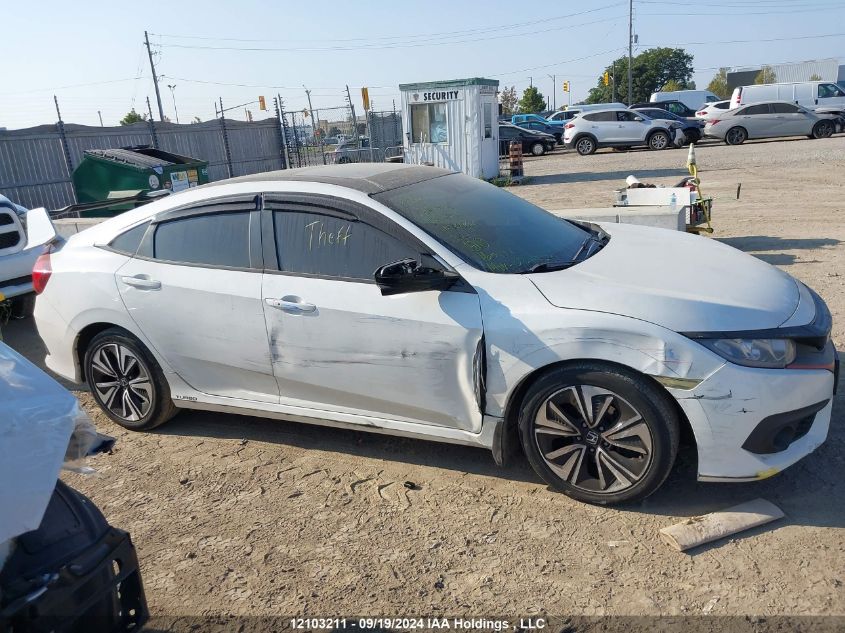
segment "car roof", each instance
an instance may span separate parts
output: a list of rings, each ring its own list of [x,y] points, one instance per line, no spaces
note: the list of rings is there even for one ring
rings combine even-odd
[[[212,188],[216,186],[238,183],[269,183],[283,181],[292,181],[309,182],[336,185],[369,194],[374,194],[444,176],[457,172],[435,167],[390,163],[353,163],[340,165],[324,165],[259,173],[217,181],[203,185],[197,189]]]

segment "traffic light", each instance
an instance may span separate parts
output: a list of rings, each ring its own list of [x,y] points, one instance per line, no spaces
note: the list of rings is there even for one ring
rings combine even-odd
[[[563,92],[567,92],[568,94],[570,87],[570,85],[568,81],[564,81],[563,84]]]
[[[603,75],[603,82],[605,86],[609,85],[610,78],[609,73],[608,71],[605,71]]]
[[[264,96],[260,96],[258,97],[259,109],[263,111],[267,110],[265,98]]]
[[[370,109],[370,103],[368,89],[367,87],[362,87],[361,90],[362,100],[365,112]]]

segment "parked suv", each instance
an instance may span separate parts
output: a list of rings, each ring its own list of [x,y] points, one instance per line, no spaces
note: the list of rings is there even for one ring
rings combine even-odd
[[[564,128],[560,123],[553,125],[549,123],[532,120],[521,123],[515,125],[519,127],[533,131],[548,134],[554,136],[558,144],[562,144],[562,140]]]
[[[626,109],[613,109],[586,113],[572,120],[565,125],[564,141],[567,148],[574,148],[581,155],[593,154],[600,147],[619,147],[646,146],[652,150],[661,150],[681,143],[684,137],[680,124],[672,121],[651,119],[645,115]]]
[[[688,118],[695,117],[696,113],[693,109],[689,108],[686,104],[678,100],[666,100],[668,101],[647,102],[637,103],[630,106],[631,109],[646,108],[660,108],[682,117]]]

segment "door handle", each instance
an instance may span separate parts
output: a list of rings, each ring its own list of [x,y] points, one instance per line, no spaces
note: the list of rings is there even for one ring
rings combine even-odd
[[[126,285],[140,289],[149,290],[159,290],[161,287],[161,281],[151,279],[148,275],[136,275],[134,276],[122,276],[121,281]]]
[[[290,313],[314,313],[317,307],[313,304],[303,302],[299,297],[287,296],[280,299],[274,298],[265,298],[265,303],[270,306]]]

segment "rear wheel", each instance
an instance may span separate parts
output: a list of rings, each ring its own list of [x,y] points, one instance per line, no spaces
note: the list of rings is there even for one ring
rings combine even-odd
[[[535,471],[552,487],[576,499],[590,503],[609,504],[638,501],[657,490],[671,471],[677,452],[679,433],[678,416],[668,396],[646,378],[626,369],[605,363],[585,361],[568,367],[553,370],[538,380],[527,392],[519,420],[521,440],[528,459]]]
[[[812,133],[812,137],[816,139],[826,138],[830,137],[833,133],[834,129],[833,123],[829,121],[819,121],[814,127]]]
[[[668,134],[662,131],[657,131],[652,133],[648,140],[648,146],[650,150],[663,150],[669,147],[671,141]]]
[[[741,127],[736,127],[729,129],[725,136],[725,140],[726,144],[731,145],[739,145],[743,143],[747,140],[748,135],[745,129]]]
[[[597,145],[594,139],[588,136],[584,136],[576,140],[575,145],[576,150],[578,154],[584,156],[594,154],[598,146]]]
[[[111,328],[100,333],[92,339],[86,351],[84,362],[85,375],[93,396],[100,408],[114,421],[125,428],[138,431],[149,430],[162,424],[174,416],[178,410],[173,404],[168,384],[157,362],[141,343],[124,331],[117,328]]]
[[[535,142],[530,149],[532,155],[537,156],[541,156],[545,154],[546,150],[545,145],[541,142]]]

